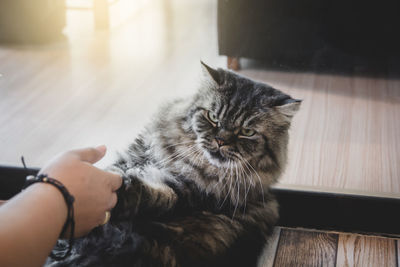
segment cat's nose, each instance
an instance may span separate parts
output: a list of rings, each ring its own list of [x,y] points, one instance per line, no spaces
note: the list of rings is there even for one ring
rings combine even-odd
[[[233,136],[232,132],[223,128],[221,128],[217,134],[216,133],[215,139],[219,147],[226,145],[228,145],[229,142],[230,144],[233,140],[232,141]]]
[[[219,147],[220,147],[226,144],[226,141],[223,139],[219,137],[215,137],[215,139]]]

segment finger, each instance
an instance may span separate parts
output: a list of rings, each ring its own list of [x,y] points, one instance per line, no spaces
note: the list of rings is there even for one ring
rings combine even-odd
[[[113,193],[111,197],[109,205],[108,210],[112,210],[116,205],[118,200],[117,195],[116,193]]]
[[[122,185],[123,184],[123,180],[121,176],[118,174],[113,173],[109,173],[108,172],[111,186],[113,192],[117,191]]]
[[[96,172],[96,176],[100,179],[105,181],[107,185],[109,185],[110,186],[112,191],[116,191],[122,186],[123,180],[120,174],[119,174],[112,172],[105,171],[92,166],[94,171]]]
[[[106,152],[106,148],[104,145],[93,148],[88,148],[80,149],[72,151],[73,153],[77,154],[80,159],[80,160],[93,164],[100,160],[102,158],[103,158]]]

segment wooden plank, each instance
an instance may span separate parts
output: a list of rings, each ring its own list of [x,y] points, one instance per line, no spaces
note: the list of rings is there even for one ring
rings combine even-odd
[[[273,232],[267,243],[264,248],[262,253],[258,261],[258,267],[271,267],[273,266],[276,253],[278,245],[281,229],[280,227],[275,227]]]
[[[373,267],[377,266],[384,267],[396,267],[396,253],[395,240],[387,238],[374,237],[370,236],[363,236],[351,234],[340,234],[339,236],[337,256],[337,266]]]
[[[274,264],[275,267],[282,267],[289,266],[293,267],[314,266],[334,267],[336,258],[337,242],[338,238],[337,234],[314,232],[290,229],[282,229],[281,231],[280,238]]]

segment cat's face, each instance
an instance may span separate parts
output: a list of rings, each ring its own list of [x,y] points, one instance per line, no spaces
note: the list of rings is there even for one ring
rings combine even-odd
[[[214,70],[205,65],[206,70],[209,74],[212,81],[206,89],[199,93],[195,111],[192,118],[192,127],[197,136],[196,141],[211,164],[220,167],[230,167],[233,162],[240,162],[244,164],[251,162],[260,162],[266,166],[272,164],[279,165],[287,143],[287,134],[291,118],[299,108],[300,102],[265,84],[255,82],[230,72],[220,69]]]

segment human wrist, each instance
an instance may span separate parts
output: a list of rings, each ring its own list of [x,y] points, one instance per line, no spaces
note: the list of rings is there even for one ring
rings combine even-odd
[[[59,236],[60,238],[65,237],[69,237],[69,245],[68,249],[65,254],[61,256],[51,253],[49,256],[56,260],[61,260],[67,257],[71,252],[74,241],[75,222],[74,217],[74,204],[75,198],[71,195],[67,189],[61,182],[42,173],[36,176],[27,176],[25,184],[23,188],[25,188],[38,183],[43,183],[47,185],[51,186],[59,191],[64,199],[67,207],[67,216],[63,227]],[[66,235],[67,231],[70,232],[68,236]]]
[[[36,183],[31,185],[25,189],[27,192],[31,191],[37,193],[42,198],[44,202],[46,202],[49,208],[51,208],[54,215],[54,219],[58,220],[63,225],[67,219],[68,213],[68,207],[62,194],[58,189],[51,185],[46,183]]]

